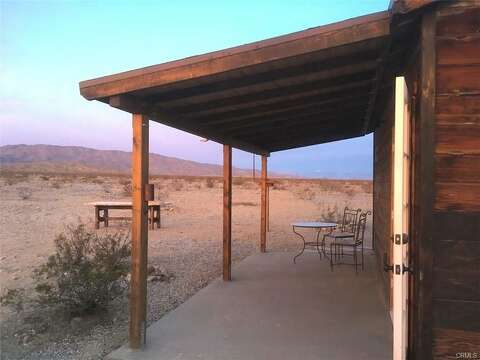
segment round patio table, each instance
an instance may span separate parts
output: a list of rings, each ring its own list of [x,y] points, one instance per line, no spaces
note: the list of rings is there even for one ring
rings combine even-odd
[[[323,229],[330,229],[331,231],[339,225],[335,223],[323,222],[296,222],[291,224],[294,232],[296,234],[302,239],[303,243],[303,247],[301,251],[294,257],[293,262],[296,263],[296,258],[303,254],[306,247],[316,247],[321,259],[322,252],[320,249],[319,237],[320,233]],[[295,231],[299,228],[308,229],[313,229],[317,231],[316,240],[314,241],[306,241],[304,236],[297,231]]]

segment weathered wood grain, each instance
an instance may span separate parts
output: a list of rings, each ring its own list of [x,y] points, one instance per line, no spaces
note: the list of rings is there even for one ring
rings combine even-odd
[[[129,334],[130,348],[135,349],[140,348],[142,340],[142,334],[146,328],[146,306],[147,302],[146,295],[147,280],[148,238],[148,215],[147,202],[145,198],[145,186],[148,182],[149,135],[148,120],[144,115],[134,113],[133,118],[132,174],[132,247],[131,254],[132,260],[131,269],[130,296],[130,321]]]
[[[433,213],[433,220],[435,225],[433,228],[433,236],[437,241],[444,240],[467,241],[480,241],[480,212],[461,213],[444,211],[438,212],[438,211]]]
[[[446,298],[454,300],[459,300],[480,301],[480,271],[456,271],[436,269],[434,270],[433,285],[433,296],[436,298]],[[458,311],[462,309],[457,309]]]
[[[470,239],[473,241],[445,240],[440,240],[434,239],[434,265],[435,269],[462,272],[476,272],[480,277],[480,262],[477,255],[480,254],[480,240]]]
[[[452,359],[457,360],[463,358],[468,360],[468,356],[472,357],[474,353],[479,354],[480,332],[476,332],[460,330],[441,328],[438,327],[433,329],[434,336],[433,351],[435,360],[443,360]]]
[[[260,234],[260,252],[266,252],[267,236],[267,219],[266,221],[267,213],[267,180],[268,182],[267,173],[267,157],[262,155],[261,159],[262,163],[261,176],[261,211]]]
[[[445,183],[476,183],[480,184],[480,165],[475,166],[476,163],[480,163],[480,154],[470,155],[472,154],[436,154],[435,161],[435,175],[438,182]]]
[[[475,320],[480,319],[480,302],[476,301],[446,300],[444,299],[435,299],[433,305],[433,327],[461,330],[475,332],[480,332],[480,322]]]
[[[447,114],[445,115],[453,114],[462,115],[460,114],[471,115],[478,115],[480,112],[480,96],[475,95],[469,96],[457,96],[454,95],[450,96],[441,96],[437,97],[437,102],[436,106],[437,114]]]
[[[446,94],[471,93],[480,94],[480,65],[458,65],[456,66],[441,66],[437,67],[437,94]]]
[[[436,192],[435,197],[435,210],[443,210],[465,212],[476,212],[480,211],[480,184],[476,183],[473,184],[469,183],[439,183],[437,182],[434,187]]]
[[[467,2],[473,6],[455,7],[450,7],[440,10],[439,13],[437,27],[437,36],[464,36],[470,34],[478,34],[480,31],[480,5],[477,0]]]
[[[447,36],[440,38],[437,37],[437,50],[438,56],[437,65],[467,65],[480,64],[480,33],[458,37]]]
[[[480,124],[472,123],[461,123],[453,124],[455,123],[446,124],[437,124],[436,129],[436,146],[435,151],[439,154],[461,154],[480,155]],[[470,165],[474,167],[478,166],[478,163],[474,162]]]
[[[232,148],[228,145],[223,145],[223,152],[224,161],[223,166],[223,281],[231,281],[231,244],[232,222]]]

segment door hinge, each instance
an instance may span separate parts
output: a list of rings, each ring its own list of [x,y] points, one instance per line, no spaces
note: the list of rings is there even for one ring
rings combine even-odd
[[[401,245],[401,235],[399,234],[395,234],[395,238],[394,236],[395,241],[394,241],[396,245]]]
[[[404,233],[402,234],[395,234],[394,241],[396,245],[407,244],[409,239],[409,238],[408,234]]]

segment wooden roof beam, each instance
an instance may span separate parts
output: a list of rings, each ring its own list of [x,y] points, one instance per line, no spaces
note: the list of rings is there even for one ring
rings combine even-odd
[[[324,81],[311,83],[305,83],[300,86],[279,88],[263,93],[253,93],[248,96],[229,98],[233,100],[239,98],[238,102],[229,101],[227,102],[216,102],[208,103],[206,107],[188,107],[188,111],[198,116],[203,117],[208,114],[225,113],[223,112],[240,110],[260,105],[282,103],[286,101],[304,101],[308,102],[308,100],[317,97],[319,101],[330,95],[333,96],[338,93],[350,91],[369,91],[373,85],[372,72],[364,73],[359,78],[364,80],[358,81],[353,81],[356,77],[347,77],[353,80],[348,82],[345,78],[337,80],[332,79],[327,82]],[[178,112],[183,114],[185,107],[181,108],[174,108]],[[370,74],[370,78],[367,78],[366,74]],[[300,89],[300,91],[291,91]],[[330,84],[334,86],[327,86]],[[307,90],[301,91],[303,89]]]
[[[349,103],[353,106],[356,105],[366,104],[370,93],[366,93],[361,95],[350,95],[339,97],[317,102],[303,103],[281,107],[266,107],[263,109],[248,109],[237,115],[230,114],[223,117],[216,117],[211,121],[207,121],[210,119],[202,119],[203,123],[198,125],[202,128],[212,128],[212,127],[220,129],[219,125],[224,124],[241,121],[246,121],[252,118],[273,118],[279,116],[283,116],[288,114],[293,116],[306,110],[317,111],[319,112],[327,109],[331,107],[338,106]],[[193,120],[198,121],[198,118]]]
[[[344,109],[348,111],[342,112],[342,118],[339,118],[338,112],[331,112],[327,114],[320,114],[301,117],[293,117],[287,121],[271,123],[272,122],[259,124],[254,127],[240,129],[228,132],[233,136],[242,137],[251,134],[259,134],[273,132],[272,128],[279,129],[290,129],[294,130],[300,126],[305,127],[323,126],[327,126],[330,124],[338,124],[346,118],[344,117],[360,119],[365,111],[365,107],[360,107],[355,109],[355,111],[350,111],[350,109]]]
[[[360,130],[355,131],[350,131],[333,136],[328,136],[328,134],[315,134],[310,137],[306,138],[298,139],[291,139],[288,141],[283,140],[279,143],[280,142],[270,143],[266,142],[265,145],[269,147],[272,152],[281,151],[302,147],[311,146],[326,143],[348,139],[361,136]]]
[[[260,66],[255,66],[239,71],[232,70],[229,74],[224,73],[220,76],[211,76],[206,79],[202,79],[201,83],[188,87],[184,82],[179,89],[168,90],[171,87],[157,88],[151,91],[146,90],[139,93],[153,99],[157,98],[159,102],[166,103],[170,106],[182,106],[186,104],[192,106],[208,103],[234,96],[251,94],[252,91],[259,92],[278,88],[280,79],[286,85],[296,84],[300,85],[308,77],[309,81],[324,74],[333,77],[327,71],[338,71],[337,69],[348,66],[352,66],[352,57],[355,58],[355,65],[368,63],[375,67],[374,61],[380,57],[382,45],[385,39],[369,40],[354,44],[356,46],[346,46],[330,49],[322,52],[323,59],[306,61],[302,57],[276,61]],[[308,56],[313,59],[315,52]],[[328,57],[323,54],[328,52]],[[344,48],[349,49],[348,53]]]
[[[172,112],[164,110],[157,105],[153,106],[143,101],[128,95],[110,96],[108,103],[113,107],[134,114],[134,113],[147,115],[152,120],[190,133],[223,144],[229,145],[242,150],[260,155],[265,155],[269,156],[269,151],[266,149],[244,141],[219,134],[213,131],[209,131],[208,134],[194,126],[193,127],[191,122]]]
[[[351,113],[359,110],[360,109],[365,109],[365,103],[350,102],[346,104],[337,104],[336,106],[319,109],[315,108],[308,108],[308,110],[299,111],[298,109],[273,116],[264,116],[248,119],[248,121],[237,121],[227,124],[223,124],[217,128],[222,131],[232,131],[246,129],[246,130],[258,127],[259,123],[266,126],[272,126],[276,123],[279,123],[285,121],[295,121],[295,119],[302,119],[310,117],[327,117],[333,115],[338,116],[339,110]]]
[[[203,77],[255,65],[335,47],[389,35],[390,15],[388,11],[381,12],[359,17],[352,19],[254,43],[207,54],[135,70],[80,82],[80,92],[86,99],[93,100],[169,84],[186,80]]]

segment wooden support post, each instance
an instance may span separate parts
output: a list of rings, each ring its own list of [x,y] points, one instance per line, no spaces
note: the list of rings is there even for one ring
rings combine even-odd
[[[260,252],[266,252],[266,231],[267,201],[267,156],[262,155],[261,160],[262,158],[261,181],[261,214],[260,241],[261,239],[260,246]]]
[[[269,222],[269,218],[270,206],[269,207],[270,199],[270,185],[267,181],[266,192],[266,231],[269,232],[270,230]]]
[[[231,281],[231,231],[232,209],[232,149],[230,145],[224,145],[224,153],[223,176],[224,176],[223,183],[223,281]]]
[[[140,348],[142,341],[142,331],[145,341],[146,321],[146,313],[147,265],[148,233],[148,207],[145,195],[145,187],[148,182],[149,142],[148,120],[144,115],[134,114],[133,121],[132,175],[132,250],[130,294],[130,319],[129,336],[130,348],[135,349]]]

